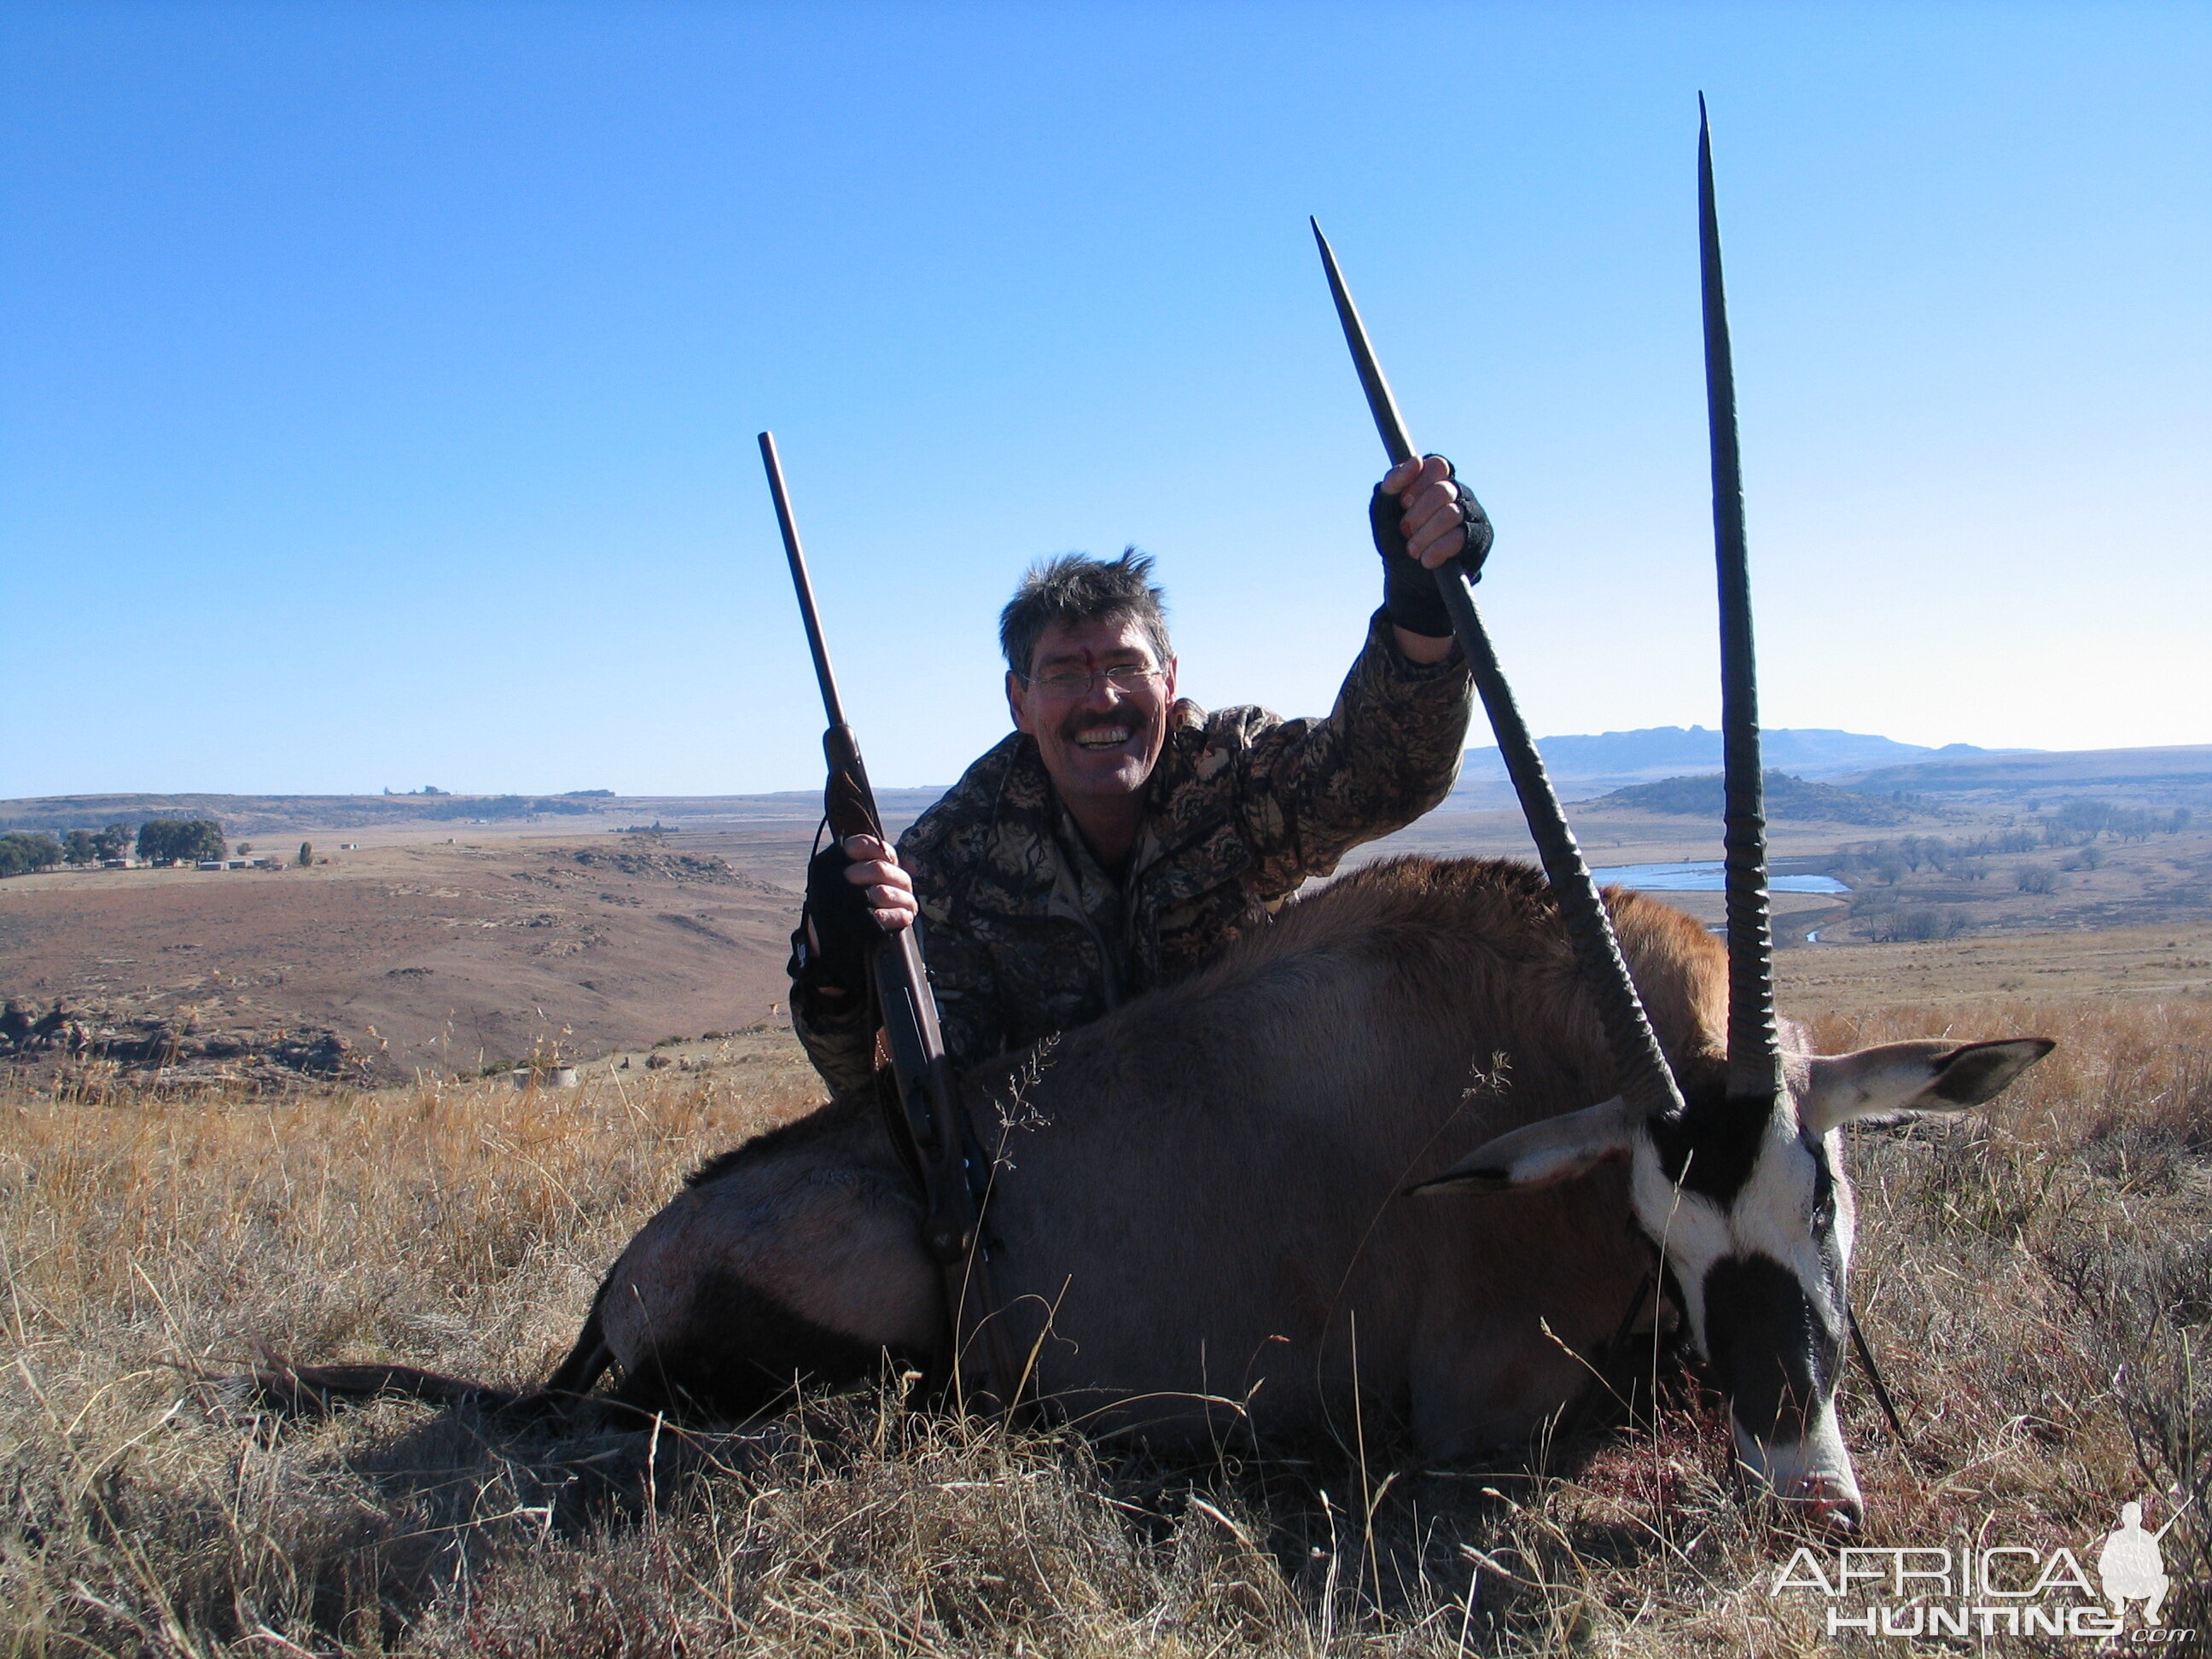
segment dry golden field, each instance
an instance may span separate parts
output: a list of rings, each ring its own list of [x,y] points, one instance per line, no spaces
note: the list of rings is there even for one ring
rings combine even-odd
[[[685,1052],[694,1068],[592,1068],[580,1091],[538,1092],[489,1080],[269,1098],[143,1094],[94,1079],[72,1093],[0,1097],[0,1226],[8,1362],[0,1389],[0,1650],[10,1655],[1413,1654],[1805,1654],[1831,1650],[1816,1601],[1768,1591],[1798,1540],[1738,1502],[1713,1407],[1671,1375],[1632,1423],[1559,1436],[1491,1469],[1423,1470],[1377,1445],[1168,1468],[1059,1434],[908,1415],[878,1391],[726,1435],[605,1431],[564,1442],[404,1402],[278,1422],[177,1368],[234,1370],[262,1344],[297,1358],[387,1358],[506,1382],[541,1376],[567,1346],[603,1266],[692,1164],[811,1103],[814,1086],[786,1036],[762,1030]],[[2212,1413],[2197,1365],[2212,1322],[2212,999],[2100,994],[2033,1003],[1988,996],[1885,1008],[1841,997],[1816,1024],[1824,1048],[1928,1032],[2048,1034],[2063,1046],[1991,1111],[1855,1141],[1862,1212],[1856,1297],[1908,1429],[1898,1445],[1854,1367],[1844,1391],[1876,1543],[2094,1547],[2131,1498],[2155,1526],[2194,1497],[2164,1544],[2179,1590],[2166,1622],[2205,1630]]]

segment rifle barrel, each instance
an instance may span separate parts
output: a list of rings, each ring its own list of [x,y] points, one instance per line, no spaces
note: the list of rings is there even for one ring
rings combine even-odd
[[[758,434],[758,441],[821,691],[829,726],[835,729],[847,725],[829,655],[805,562],[772,433],[764,430]]]
[[[980,1247],[980,1194],[988,1164],[978,1151],[970,1164],[974,1139],[945,1044],[935,999],[915,927],[890,933],[871,950],[872,1023],[880,1023],[896,1086],[882,1095],[888,1127],[924,1207],[921,1243],[941,1267],[946,1316],[940,1360],[951,1368],[957,1390],[961,1377],[964,1334],[978,1328],[964,1316],[970,1302],[979,1301],[986,1312],[996,1307],[987,1250]],[[758,441],[828,717],[823,744],[828,773],[823,817],[840,842],[861,833],[889,844],[854,734],[845,720],[773,434],[763,430]],[[1012,1367],[1000,1323],[986,1319],[981,1327],[986,1352],[981,1368],[983,1393],[1006,1407],[1012,1401],[1000,1383],[1022,1375]]]

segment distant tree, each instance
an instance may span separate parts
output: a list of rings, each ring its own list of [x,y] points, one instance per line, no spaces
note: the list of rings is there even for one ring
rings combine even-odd
[[[241,842],[237,844],[235,850],[237,854],[240,856],[246,856],[250,855],[252,850],[252,843],[246,842]]]
[[[224,854],[224,839],[221,823],[214,820],[173,820],[151,819],[140,825],[137,843],[138,856],[149,860],[192,862],[222,859]]]
[[[65,862],[73,866],[82,867],[95,862],[98,857],[94,833],[82,828],[69,831],[64,844]]]
[[[1967,928],[1965,914],[1950,907],[1935,906],[1901,907],[1885,915],[1870,931],[1873,939],[1879,943],[1922,942],[1954,938]]]
[[[2028,894],[2045,895],[2053,893],[2057,889],[2056,874],[2047,866],[2022,866],[2016,872],[2016,885],[2019,891]]]
[[[2054,816],[2054,823],[2063,831],[2089,840],[2114,825],[2115,810],[2109,803],[2086,799],[2068,800]]]
[[[54,867],[63,862],[65,852],[61,843],[48,834],[19,831],[0,836],[0,876],[9,876]]]
[[[303,841],[300,845],[295,861],[298,867],[311,867],[313,862],[313,855],[311,843]]]
[[[123,858],[132,846],[133,833],[129,825],[115,822],[95,834],[94,840],[96,856],[102,860]]]

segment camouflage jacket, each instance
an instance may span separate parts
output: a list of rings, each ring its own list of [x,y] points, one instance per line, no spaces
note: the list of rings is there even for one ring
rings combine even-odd
[[[1473,698],[1468,672],[1457,653],[1437,665],[1415,665],[1399,652],[1379,611],[1328,718],[1286,720],[1257,706],[1206,712],[1184,699],[1171,708],[1166,744],[1148,782],[1145,817],[1126,871],[1118,883],[1090,852],[1048,777],[1034,739],[1016,732],[993,748],[899,839],[898,857],[914,875],[947,1048],[957,1069],[1094,1019],[1127,998],[1187,977],[1271,915],[1308,877],[1329,874],[1349,849],[1401,828],[1442,801],[1456,777]],[[857,1014],[833,1021],[794,999],[794,1025],[823,1079],[836,1089],[866,1079],[874,1045]]]

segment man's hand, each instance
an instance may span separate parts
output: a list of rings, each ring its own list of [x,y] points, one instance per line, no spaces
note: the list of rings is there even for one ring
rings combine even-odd
[[[1431,455],[1396,465],[1380,483],[1381,493],[1399,497],[1401,511],[1398,526],[1405,553],[1433,571],[1468,546],[1469,508],[1486,532],[1489,526],[1473,495],[1456,483],[1450,463],[1441,456]],[[1473,563],[1478,568],[1489,546],[1486,533]]]
[[[1398,630],[1399,645],[1417,660],[1436,661],[1449,654],[1452,625],[1431,572],[1455,561],[1471,580],[1476,579],[1493,538],[1488,519],[1470,490],[1455,478],[1449,461],[1431,454],[1394,467],[1377,486],[1370,500],[1370,527],[1385,567],[1385,611]]]
[[[910,875],[899,866],[894,849],[872,836],[855,836],[842,842],[844,852],[854,861],[844,871],[845,880],[862,889],[866,905],[877,925],[889,934],[912,926],[919,910]]]
[[[823,849],[809,862],[806,899],[799,926],[792,937],[793,953],[788,968],[798,996],[807,999],[815,1012],[842,1011],[865,994],[869,954],[884,935],[912,926],[918,910],[910,876],[898,865],[894,851],[872,836],[859,836]]]

